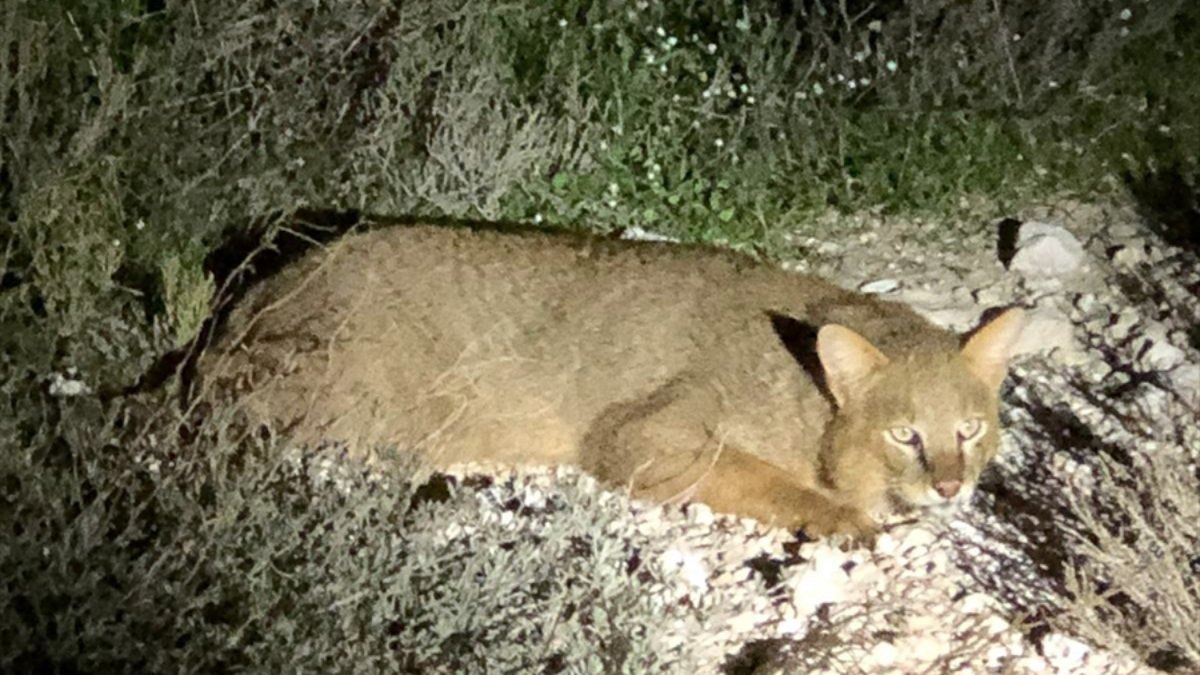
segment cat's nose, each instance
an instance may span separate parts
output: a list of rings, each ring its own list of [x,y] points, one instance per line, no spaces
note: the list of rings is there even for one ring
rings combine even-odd
[[[955,480],[944,480],[935,484],[934,488],[938,494],[944,498],[949,499],[955,497],[959,492],[962,485],[961,481]]]

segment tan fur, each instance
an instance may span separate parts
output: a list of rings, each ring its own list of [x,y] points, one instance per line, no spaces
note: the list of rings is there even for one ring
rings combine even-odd
[[[961,351],[959,337],[931,325],[907,308],[729,253],[704,248],[533,233],[516,234],[416,225],[353,235],[312,254],[251,290],[198,367],[207,392],[237,396],[253,416],[300,441],[341,440],[364,452],[383,443],[420,453],[429,468],[464,462],[578,465],[612,486],[628,486],[635,495],[663,501],[699,500],[717,510],[821,534],[869,535],[877,526],[870,514],[961,502],[997,449],[997,391],[1022,320],[1019,310],[1008,311],[976,333]],[[969,442],[958,437],[973,418],[982,421],[982,431]],[[899,444],[906,428],[920,434],[923,448]]]

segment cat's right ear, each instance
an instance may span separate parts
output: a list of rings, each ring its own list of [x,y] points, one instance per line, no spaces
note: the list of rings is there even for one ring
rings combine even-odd
[[[888,358],[866,339],[851,329],[835,324],[828,324],[819,330],[817,338],[817,353],[825,373],[826,384],[838,405],[842,407],[861,390],[871,373],[888,362]]]

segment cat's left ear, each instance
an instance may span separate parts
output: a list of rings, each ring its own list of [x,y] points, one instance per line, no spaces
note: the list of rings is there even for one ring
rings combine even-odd
[[[1025,312],[1019,308],[1012,308],[1002,312],[972,333],[966,341],[961,352],[973,374],[994,390],[999,388],[1006,375],[1008,362],[1025,325]]]

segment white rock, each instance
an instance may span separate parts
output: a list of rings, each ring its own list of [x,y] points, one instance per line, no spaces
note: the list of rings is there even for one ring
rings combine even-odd
[[[981,305],[988,306],[998,305],[1006,301],[1009,295],[1000,284],[996,284],[976,289],[972,294],[974,301]]]
[[[945,654],[946,650],[949,646],[933,635],[923,635],[921,636],[908,636],[900,640],[897,646],[899,650],[923,664],[932,663]]]
[[[1075,639],[1057,633],[1053,633],[1044,637],[1041,643],[1043,656],[1057,671],[1061,672],[1065,671],[1070,672],[1084,665],[1091,651],[1090,647]]]
[[[1140,322],[1140,317],[1135,309],[1127,307],[1120,311],[1112,325],[1108,327],[1107,335],[1111,340],[1119,342],[1127,338],[1134,327]]]
[[[1135,349],[1137,354],[1136,363],[1143,371],[1160,371],[1169,370],[1183,363],[1186,359],[1186,355],[1183,350],[1172,344],[1168,339],[1165,328],[1160,325],[1156,324],[1147,328],[1143,336],[1135,342]]]
[[[983,620],[982,626],[990,635],[998,635],[1008,630],[1010,626],[1006,620],[997,615],[992,615]]]
[[[960,600],[959,605],[959,609],[966,614],[978,614],[983,612],[994,604],[992,598],[986,594],[977,592],[969,594]]]
[[[879,642],[871,651],[869,657],[878,665],[885,668],[890,668],[897,662],[898,652],[894,645],[888,642]]]
[[[1097,299],[1094,293],[1086,292],[1078,295],[1073,302],[1075,308],[1084,313],[1088,313],[1096,307],[1097,303]]]
[[[662,242],[676,242],[680,241],[676,238],[646,230],[638,226],[632,226],[624,229],[621,234],[620,238],[627,240],[649,241]]]
[[[1194,407],[1200,407],[1200,364],[1190,363],[1178,366],[1168,373],[1168,378],[1173,389],[1184,399],[1185,403]]]
[[[1010,263],[1010,269],[1028,278],[1042,278],[1055,277],[1071,273],[1077,270],[1083,262],[1084,252],[1082,245],[1069,231],[1060,226],[1036,222],[1025,222],[1018,232],[1017,250]]]
[[[776,625],[776,633],[780,636],[798,636],[807,633],[808,623],[806,619],[795,617],[783,619]]]
[[[822,573],[813,567],[807,567],[786,582],[792,593],[793,602],[799,612],[803,615],[808,615],[815,611],[820,605],[840,602],[846,598],[846,575],[839,569],[837,574]]]
[[[903,540],[900,547],[902,551],[908,551],[927,547],[936,541],[936,535],[929,529],[919,526],[913,526],[904,536]]]
[[[54,372],[49,377],[49,395],[57,397],[73,397],[91,394],[93,390],[82,380],[65,377],[60,373]]]
[[[1144,244],[1134,243],[1120,246],[1112,253],[1111,259],[1114,265],[1123,268],[1129,268],[1148,261]]]
[[[899,543],[895,537],[888,533],[882,533],[876,538],[875,545],[875,551],[880,554],[885,555],[890,555],[896,552],[899,547]]]
[[[688,505],[687,510],[688,520],[695,524],[703,526],[709,526],[715,522],[715,517],[711,508],[704,504],[698,502],[694,502]]]
[[[730,619],[728,624],[729,628],[737,633],[745,634],[751,631],[761,622],[762,618],[753,612],[743,612]]]
[[[1028,312],[1025,326],[1013,349],[1013,354],[1018,355],[1052,351],[1073,352],[1078,351],[1074,338],[1074,327],[1070,319],[1058,310],[1047,308],[1040,308]]]
[[[1010,657],[1008,650],[1003,645],[994,645],[988,649],[985,655],[985,661],[990,671],[1000,671]]]
[[[892,293],[899,289],[901,283],[897,280],[892,278],[885,278],[864,283],[859,286],[859,290],[864,293],[878,295]]]

